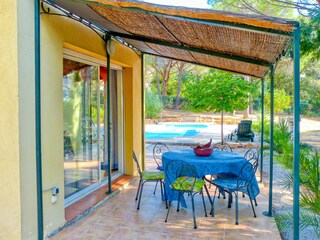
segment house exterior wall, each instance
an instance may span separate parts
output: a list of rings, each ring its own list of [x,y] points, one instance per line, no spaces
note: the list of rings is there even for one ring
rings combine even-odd
[[[1,112],[0,123],[0,136],[1,140],[0,149],[2,153],[0,156],[0,174],[3,180],[1,196],[7,196],[0,198],[0,211],[5,217],[0,218],[0,236],[7,238],[18,238],[21,234],[21,224],[20,179],[19,167],[20,169],[19,156],[19,125],[18,110],[19,106],[18,91],[18,85],[19,77],[18,70],[17,45],[18,43],[17,2],[6,0],[1,3],[0,18],[0,31],[5,35],[1,37],[0,52],[5,54],[0,59],[1,69],[7,69],[2,74],[1,79],[0,96],[1,94],[0,103]],[[3,10],[2,6],[7,7],[6,11]],[[11,48],[11,51],[6,50]],[[11,21],[13,19],[16,21]]]
[[[0,121],[0,136],[1,140],[0,149],[3,154],[0,155],[0,173],[3,181],[0,202],[0,239],[37,239],[37,214],[35,140],[35,121],[34,52],[34,0],[2,0],[0,10],[0,29],[2,34],[0,48],[0,63],[3,69],[1,78],[0,97],[1,116]],[[63,93],[62,89],[63,51],[64,47],[79,51],[101,59],[105,59],[104,41],[90,29],[79,23],[67,18],[43,14],[41,20],[41,101],[42,161],[44,229],[45,235],[50,234],[65,224],[64,211],[64,167],[63,144]],[[122,65],[124,69],[125,145],[125,174],[136,174],[136,169],[133,164],[131,151],[133,147],[140,156],[142,147],[141,124],[141,60],[135,52],[117,42],[115,55],[111,57],[111,62]],[[58,202],[51,204],[51,190],[46,190],[53,186],[59,187]],[[56,12],[52,8],[50,12]]]
[[[33,20],[34,12],[33,1],[15,0],[5,0],[0,2],[0,53],[1,74],[0,97],[0,107],[1,111],[0,118],[0,175],[2,180],[1,186],[0,209],[1,216],[0,221],[0,239],[35,239],[37,235],[37,230],[36,181],[35,158],[35,106],[34,101],[35,97],[34,86],[34,39]]]

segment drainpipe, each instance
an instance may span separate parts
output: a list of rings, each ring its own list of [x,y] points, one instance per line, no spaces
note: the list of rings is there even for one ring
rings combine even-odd
[[[43,206],[42,183],[42,170],[41,133],[41,87],[40,82],[41,84],[40,77],[40,4],[39,0],[34,0],[34,30],[35,44],[34,48],[35,52],[35,123],[36,157],[36,174],[37,196],[37,211],[38,233],[38,239],[42,240],[44,235],[43,230]]]
[[[298,22],[295,27],[294,34],[294,126],[293,131],[294,135],[293,142],[293,173],[294,177],[293,188],[293,218],[294,216],[293,225],[293,240],[299,240],[299,183],[300,185],[299,178],[300,152],[300,26]]]
[[[110,102],[110,97],[111,85],[110,76],[111,72],[110,55],[107,49],[106,53],[107,57],[107,82],[105,85],[106,98],[104,106],[105,106],[105,116],[107,115],[107,120],[105,117],[104,127],[104,135],[105,133],[104,146],[105,146],[104,151],[105,151],[107,150],[108,172],[108,191],[105,193],[108,194],[112,193],[111,166],[111,118],[110,113],[111,115]],[[111,40],[111,36],[106,36],[106,43]],[[105,152],[104,153],[104,157],[105,156]]]
[[[145,169],[145,94],[144,75],[144,54],[141,54],[141,114],[142,122],[141,120],[142,142],[142,160],[143,158],[142,165],[142,169]]]
[[[262,182],[263,174],[263,160],[264,138],[264,78],[262,78],[261,85],[261,119],[261,138],[260,155],[260,160],[261,158],[260,165],[260,182]]]
[[[274,132],[274,67],[272,64],[270,74],[271,85],[270,94],[270,153],[269,172],[269,202],[268,211],[263,212],[264,215],[267,216],[271,217],[272,215],[272,203],[273,179],[273,158],[274,138],[273,140]]]

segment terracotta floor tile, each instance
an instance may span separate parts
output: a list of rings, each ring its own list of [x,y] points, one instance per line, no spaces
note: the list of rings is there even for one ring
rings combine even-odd
[[[181,236],[171,235],[172,236],[168,236],[167,239],[168,240],[193,240],[196,238],[192,237],[190,238]]]
[[[71,221],[84,212],[94,206],[101,201],[106,198],[106,191],[107,191],[106,187],[102,187],[80,200],[73,204],[69,206],[65,209],[65,218],[67,222]],[[118,178],[112,182],[113,190],[114,191],[116,191],[124,185],[127,184],[135,178],[131,177],[133,176],[123,175]]]
[[[187,198],[188,208],[182,208],[178,213],[176,210],[176,203],[174,202],[169,215],[168,222],[164,222],[167,211],[165,204],[160,198],[160,191],[153,195],[154,185],[146,186],[142,197],[140,210],[136,209],[137,203],[134,199],[136,194],[137,182],[135,182],[100,206],[91,213],[76,223],[64,229],[51,239],[53,240],[87,240],[91,239],[96,240],[104,239],[109,240],[139,240],[143,239],[160,240],[164,239],[169,240],[187,240],[244,239],[281,239],[273,218],[263,216],[262,212],[266,210],[268,202],[266,195],[260,194],[258,200],[258,206],[255,208],[257,213],[257,218],[253,217],[251,206],[247,197],[239,199],[239,225],[235,225],[235,220],[234,205],[228,210],[226,199],[216,199],[215,206],[215,217],[205,217],[201,197],[197,195],[195,198],[197,229],[193,229],[193,221],[190,198]],[[208,215],[211,207],[207,198],[205,198]],[[74,208],[73,211],[78,211],[78,208]]]

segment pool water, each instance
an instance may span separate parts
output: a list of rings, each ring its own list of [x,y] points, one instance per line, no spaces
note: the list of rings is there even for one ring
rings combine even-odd
[[[185,124],[171,123],[169,124],[162,124],[146,125],[146,129],[145,136],[148,141],[148,139],[163,138],[184,137],[189,137],[196,136],[203,130],[209,127],[208,126],[207,124]]]
[[[165,126],[170,127],[170,126],[180,128],[194,128],[198,129],[199,128],[203,129],[204,128],[208,128],[208,125],[204,124],[165,124]]]

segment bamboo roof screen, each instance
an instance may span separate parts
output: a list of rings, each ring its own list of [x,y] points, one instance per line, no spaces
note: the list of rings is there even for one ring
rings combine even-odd
[[[111,35],[122,38],[127,42],[142,52],[211,67],[235,73],[261,78],[267,73],[270,67],[283,53],[288,47],[292,40],[292,34],[294,30],[294,22],[287,20],[262,16],[236,14],[227,12],[179,7],[165,6],[136,1],[106,0],[84,0],[66,4],[69,1],[55,0],[61,6],[109,31]]]

